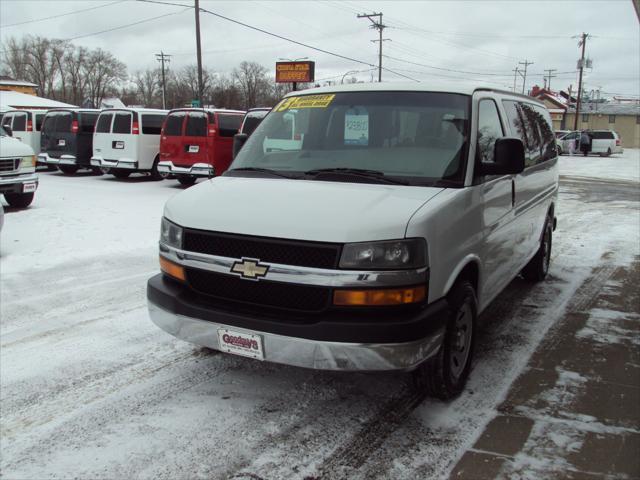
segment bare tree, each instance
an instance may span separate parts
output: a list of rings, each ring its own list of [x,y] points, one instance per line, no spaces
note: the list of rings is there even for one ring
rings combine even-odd
[[[251,62],[243,61],[238,68],[233,70],[233,76],[238,85],[240,91],[243,97],[243,108],[248,109],[258,106],[269,98],[270,84],[266,76],[267,69],[263,66],[255,62]]]
[[[132,80],[136,87],[136,90],[138,97],[142,104],[148,107],[153,107],[158,106],[158,95],[161,90],[161,85],[160,74],[158,70],[147,69],[147,70],[141,72],[141,71],[136,72]]]
[[[2,70],[4,74],[11,76],[12,78],[24,80],[29,80],[30,78],[27,72],[27,55],[28,49],[26,36],[19,40],[10,36],[3,46],[4,53],[3,58],[3,66]]]
[[[85,65],[90,52],[84,47],[78,47],[69,51],[66,57],[64,69],[62,73],[66,80],[69,91],[64,100],[72,104],[81,105],[86,97],[86,87],[87,79],[84,74],[85,70]]]
[[[86,77],[88,99],[94,107],[99,107],[103,99],[109,93],[116,93],[118,84],[126,79],[126,68],[124,64],[115,58],[112,54],[101,49],[98,49],[91,52],[88,56],[83,69],[83,73]]]

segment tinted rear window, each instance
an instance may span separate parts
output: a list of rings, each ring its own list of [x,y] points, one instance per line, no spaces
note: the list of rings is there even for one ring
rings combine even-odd
[[[614,139],[614,137],[613,132],[607,131],[595,131],[591,133],[592,139]]]
[[[112,133],[116,134],[131,134],[131,121],[132,117],[131,113],[116,113],[115,116],[113,126]]]
[[[142,115],[142,133],[152,135],[160,135],[163,122],[165,118],[165,115]]]
[[[19,132],[24,131],[26,131],[27,119],[27,115],[25,114],[17,114],[14,116],[13,127],[13,131]]]
[[[266,115],[266,112],[258,114],[248,114],[244,120],[243,129],[243,133],[250,135],[257,127],[262,121]]]
[[[43,122],[44,120],[45,114],[37,114],[35,115],[36,123],[35,121],[36,126],[36,130],[39,131],[42,129]]]
[[[219,135],[223,137],[232,137],[238,132],[244,116],[240,115],[218,114],[219,122]]]
[[[206,136],[207,132],[207,124],[206,115],[202,112],[190,112],[188,116],[185,131],[185,136]]]
[[[2,119],[2,126],[10,126],[11,124],[12,116],[7,114],[5,114]]]
[[[96,128],[95,132],[106,133],[110,132],[111,123],[113,116],[112,112],[107,114],[101,114],[98,119]]]
[[[70,132],[72,124],[72,116],[70,112],[60,112],[55,115],[54,120],[55,118],[55,123],[53,126],[52,131],[59,132]]]
[[[186,115],[186,112],[176,112],[168,115],[165,126],[164,134],[168,136],[180,136],[182,133],[182,124],[184,119]]]
[[[93,133],[94,129],[99,113],[80,113],[80,131],[83,133]]]

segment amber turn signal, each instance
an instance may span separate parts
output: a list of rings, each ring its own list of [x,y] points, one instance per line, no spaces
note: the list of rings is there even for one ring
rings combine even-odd
[[[399,305],[415,303],[423,301],[426,297],[426,286],[422,285],[414,287],[395,289],[355,290],[336,290],[334,293],[333,304],[340,306],[382,306]]]
[[[162,256],[160,256],[159,259],[162,272],[172,277],[182,281],[186,280],[185,272],[183,267],[172,262],[168,260]]]

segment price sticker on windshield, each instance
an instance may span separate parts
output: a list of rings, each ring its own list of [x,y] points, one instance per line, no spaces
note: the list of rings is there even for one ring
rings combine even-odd
[[[363,109],[359,111],[357,110],[349,110],[345,115],[344,140],[344,145],[368,145],[369,137],[369,117],[367,112]]]
[[[336,94],[329,94],[327,95],[307,95],[295,97],[290,97],[285,99],[273,109],[277,112],[293,109],[310,108],[325,108],[330,105]]]

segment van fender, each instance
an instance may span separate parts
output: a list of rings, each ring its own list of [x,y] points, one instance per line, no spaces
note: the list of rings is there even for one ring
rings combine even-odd
[[[482,260],[475,254],[468,254],[460,260],[449,276],[444,289],[445,295],[448,294],[462,271],[470,264],[474,264],[478,272],[477,285],[475,285],[476,290],[476,296],[479,297],[479,292],[482,279]]]

